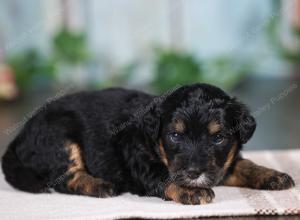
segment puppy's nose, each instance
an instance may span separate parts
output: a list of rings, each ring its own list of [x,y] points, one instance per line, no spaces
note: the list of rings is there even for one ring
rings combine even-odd
[[[199,168],[193,167],[191,167],[187,169],[187,176],[192,179],[195,179],[199,177],[202,172],[203,171]]]

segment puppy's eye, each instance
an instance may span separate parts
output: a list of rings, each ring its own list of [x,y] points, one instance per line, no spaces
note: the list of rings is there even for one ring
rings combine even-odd
[[[169,139],[173,142],[179,142],[183,140],[183,136],[185,135],[178,133],[174,132],[176,133],[170,133],[169,135]]]
[[[213,136],[213,142],[217,145],[221,145],[219,144],[225,143],[223,142],[227,139],[222,135],[221,134],[217,134]]]

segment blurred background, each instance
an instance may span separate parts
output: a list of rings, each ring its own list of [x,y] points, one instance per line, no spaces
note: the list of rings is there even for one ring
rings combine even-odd
[[[67,0],[0,0],[0,157],[7,145],[32,115],[41,110],[43,104],[51,102],[66,94],[81,90],[98,89],[115,86],[138,89],[158,94],[183,84],[199,82],[211,83],[224,89],[241,100],[249,106],[258,123],[257,130],[253,138],[246,146],[245,150],[264,149],[287,149],[300,147],[300,85],[300,0],[294,0],[247,0],[241,1],[229,0],[225,1],[195,0]]]

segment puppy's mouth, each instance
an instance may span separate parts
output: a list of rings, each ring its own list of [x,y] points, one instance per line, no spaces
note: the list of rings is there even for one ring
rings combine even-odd
[[[202,173],[200,176],[194,179],[188,178],[186,178],[186,181],[187,185],[191,186],[192,187],[199,187],[208,188],[212,187],[213,183],[206,173]]]
[[[203,173],[198,176],[199,177],[193,178],[189,178],[187,175],[183,175],[177,178],[176,177],[176,182],[180,185],[189,187],[206,188],[212,188],[212,187],[217,185],[219,181],[218,182],[218,178],[216,178],[210,174],[206,173]]]

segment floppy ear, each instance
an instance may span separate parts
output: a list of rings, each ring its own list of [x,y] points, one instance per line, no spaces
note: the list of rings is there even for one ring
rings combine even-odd
[[[152,141],[152,143],[158,142],[161,125],[161,121],[165,114],[171,111],[176,107],[178,103],[180,103],[186,92],[188,92],[189,87],[187,86],[183,86],[179,88],[175,88],[175,89],[165,93],[164,94],[153,99],[151,103],[146,107],[146,112],[142,115],[141,120],[142,125],[141,129],[143,130],[145,136]]]
[[[144,134],[147,139],[151,139],[149,140],[154,143],[158,141],[159,136],[160,124],[160,114],[159,107],[155,102],[148,111],[142,116],[141,120],[142,126],[141,128]]]
[[[231,121],[233,118],[233,128],[229,129],[231,130],[230,132],[236,134],[242,144],[245,144],[252,136],[256,128],[256,122],[253,116],[251,116],[249,111],[247,107],[243,104],[239,102],[234,99],[232,99],[229,103],[229,114],[231,118]]]

